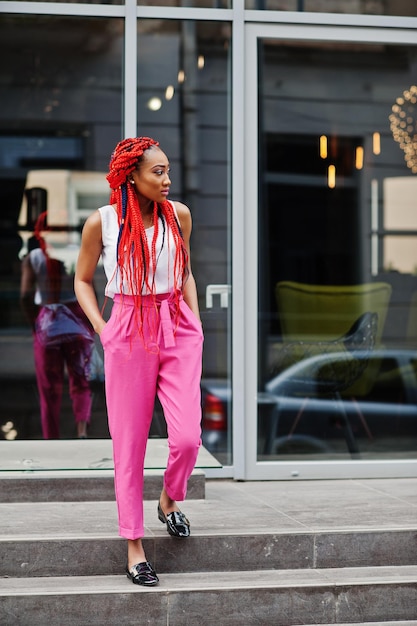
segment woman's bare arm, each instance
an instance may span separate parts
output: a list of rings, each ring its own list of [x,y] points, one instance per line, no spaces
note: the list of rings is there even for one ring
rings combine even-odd
[[[36,285],[36,275],[31,264],[29,256],[27,256],[22,260],[21,270],[20,301],[22,309],[28,321],[34,330],[36,318],[39,312],[39,308],[34,301]]]
[[[90,321],[95,331],[99,334],[106,323],[103,318],[99,309],[93,283],[94,275],[100,255],[102,251],[102,232],[101,219],[99,211],[95,211],[87,220],[83,228],[81,246],[76,268],[74,283],[74,288],[78,302]]]

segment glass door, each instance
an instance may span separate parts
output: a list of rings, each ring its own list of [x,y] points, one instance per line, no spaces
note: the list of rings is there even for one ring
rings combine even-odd
[[[321,29],[307,26],[247,26],[247,142],[251,147],[246,180],[247,216],[247,248],[258,268],[248,288],[254,297],[248,299],[247,337],[251,368],[246,385],[247,412],[257,418],[248,420],[247,465],[250,478],[404,475],[415,472],[417,452],[417,223],[415,199],[417,190],[417,87],[415,81],[417,49],[413,32],[391,33],[389,44],[383,31],[363,32],[354,27]]]

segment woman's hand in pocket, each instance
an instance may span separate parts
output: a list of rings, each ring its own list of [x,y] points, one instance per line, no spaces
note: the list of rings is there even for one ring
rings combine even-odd
[[[107,323],[104,319],[97,325],[96,330],[97,333],[100,337],[104,328],[106,327]]]

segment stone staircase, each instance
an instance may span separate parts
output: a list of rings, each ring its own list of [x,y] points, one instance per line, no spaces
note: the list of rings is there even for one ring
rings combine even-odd
[[[162,482],[162,470],[148,470],[145,481],[146,554],[160,576],[160,586],[149,589],[134,586],[124,574],[126,543],[117,536],[116,508],[113,499],[111,471],[94,473],[83,471],[18,474],[3,472],[0,482],[0,625],[5,626],[151,625],[156,626],[280,626],[320,624],[382,624],[386,626],[417,625],[417,480],[377,481],[317,481],[238,483],[227,480],[205,480],[204,472],[198,469],[191,478],[187,502],[181,506],[192,522],[192,536],[184,541],[170,537],[156,516],[156,504]]]

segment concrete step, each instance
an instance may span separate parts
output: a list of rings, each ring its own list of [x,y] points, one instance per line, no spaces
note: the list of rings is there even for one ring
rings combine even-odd
[[[30,471],[26,473],[14,472],[0,472],[0,503],[60,502],[97,502],[114,501],[115,497],[114,488],[114,470],[69,470],[67,471]],[[163,483],[163,469],[158,469],[145,469],[144,494],[144,500],[154,500],[159,498]],[[187,499],[205,499],[205,474],[203,470],[195,469],[188,482]]]
[[[110,439],[96,440],[29,441],[22,440],[10,441],[0,441],[0,502],[87,501],[114,501],[112,445]],[[163,473],[166,466],[168,451],[167,439],[151,437],[148,441],[145,462],[145,483],[144,496],[146,500],[158,498],[162,487]],[[204,499],[205,489],[205,469],[210,468],[220,468],[220,463],[202,446],[199,451],[196,467],[189,481],[187,499]]]
[[[349,567],[417,565],[417,529],[386,529],[382,528],[341,530],[309,530],[305,528],[282,528],[277,520],[261,522],[261,511],[255,523],[252,517],[237,519],[226,502],[210,499],[188,501],[181,506],[191,521],[192,536],[184,541],[170,537],[157,517],[157,499],[144,504],[146,526],[144,544],[148,558],[159,573],[250,570],[332,568],[342,564]],[[0,504],[0,576],[77,576],[92,575],[98,571],[107,574],[119,574],[125,560],[126,542],[118,537],[116,506],[114,502],[48,502],[44,503],[18,503]]]
[[[417,616],[417,566],[404,567],[323,569],[303,570],[276,570],[229,572],[218,571],[209,573],[191,574],[181,573],[160,575],[160,586],[148,589],[133,585],[124,575],[112,576],[0,579],[0,623],[5,626],[16,625],[44,626],[49,623],[61,626],[127,625],[178,626],[185,624],[192,626],[286,626],[310,623],[328,624],[376,622],[381,624],[394,620],[415,620]]]
[[[191,520],[192,536],[185,541],[169,537],[156,515],[157,498],[145,502],[145,550],[161,578],[160,587],[147,590],[133,585],[123,573],[126,556],[126,542],[117,537],[117,518],[115,501],[44,502],[11,502],[0,504],[0,624],[71,626],[95,624],[110,626],[121,624],[179,626],[286,626],[312,624],[381,624],[404,621],[410,626],[417,621],[417,563],[416,480],[412,479],[381,480],[272,482],[241,483],[215,480],[205,482],[205,498],[188,500],[180,506]]]

